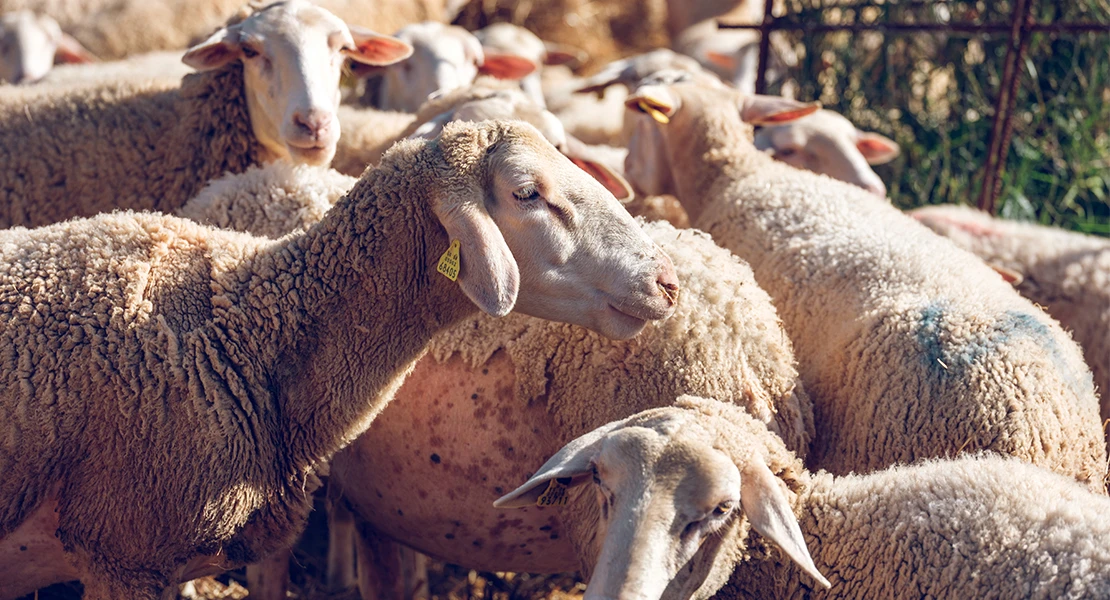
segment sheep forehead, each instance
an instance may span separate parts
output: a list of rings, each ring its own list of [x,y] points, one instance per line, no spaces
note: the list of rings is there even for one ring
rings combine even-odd
[[[354,42],[344,22],[328,11],[303,0],[290,0],[270,5],[253,14],[239,24],[241,35],[262,40],[268,44],[280,40],[295,46],[306,44],[313,38],[328,40],[332,35],[339,33],[345,36],[348,42]]]
[[[518,53],[540,61],[546,53],[546,48],[542,40],[532,32],[522,27],[506,23],[496,23],[474,33],[481,42],[483,47],[504,52]]]

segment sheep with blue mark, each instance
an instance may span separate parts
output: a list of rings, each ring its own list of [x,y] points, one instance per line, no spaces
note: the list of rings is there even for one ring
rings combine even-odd
[[[969,207],[947,205],[920,208],[909,214],[937,233],[946,237],[960,247],[978,256],[1010,281],[1022,295],[1036,303],[1069,330],[1082,347],[1101,397],[1103,421],[1110,419],[1110,240],[1047,226],[996,219],[987,214]]]
[[[650,193],[674,193],[695,224],[751,264],[759,284],[770,292],[796,349],[802,378],[813,399],[817,432],[809,463],[837,474],[872,471],[898,463],[984,450],[1013,456],[1070,476],[1105,494],[1107,458],[1093,379],[1077,345],[1061,327],[980,261],[863,189],[778,163],[752,146],[752,125],[788,122],[817,110],[816,105],[683,83],[645,86],[627,99],[629,108],[657,118],[631,143],[626,172],[636,187]],[[636,178],[645,173],[664,173],[652,179]]]

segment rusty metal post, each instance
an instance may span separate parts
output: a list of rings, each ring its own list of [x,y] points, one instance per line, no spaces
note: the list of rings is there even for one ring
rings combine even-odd
[[[1004,168],[1012,135],[1012,122],[1015,103],[1020,84],[1020,64],[1026,50],[1031,27],[1030,10],[1031,0],[1016,0],[1010,37],[991,135],[989,152],[983,170],[983,182],[977,204],[979,209],[993,215],[996,210],[997,197],[1001,189],[1002,172]]]
[[[765,9],[762,23],[760,25],[760,37],[758,63],[757,75],[755,85],[755,92],[763,95],[766,91],[766,74],[769,64],[770,34],[773,29],[774,23],[773,8],[774,0],[765,0]]]

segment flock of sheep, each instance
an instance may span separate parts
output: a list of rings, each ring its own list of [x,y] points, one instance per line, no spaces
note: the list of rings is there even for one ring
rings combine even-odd
[[[754,94],[753,34],[715,29],[712,16],[752,12],[750,1],[669,1],[673,47],[618,59],[587,78],[568,69],[583,53],[507,23],[472,32],[447,24],[462,7],[454,0],[289,0],[240,8],[238,0],[57,0],[0,2],[0,295],[0,600],[15,599],[57,582],[80,579],[87,599],[162,599],[194,594],[187,582],[247,565],[251,598],[286,598],[289,556],[324,478],[328,505],[327,585],[369,598],[421,597],[421,552],[473,569],[541,573],[580,571],[590,599],[971,597],[1110,598],[1110,507],[1106,432],[1110,383],[1110,240],[1007,222],[959,206],[897,211],[871,167],[898,155],[897,145],[811,103]]]

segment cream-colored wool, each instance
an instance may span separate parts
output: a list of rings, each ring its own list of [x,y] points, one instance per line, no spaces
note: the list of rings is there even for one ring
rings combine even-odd
[[[326,168],[306,165],[294,165],[286,161],[277,161],[268,165],[252,167],[242,174],[224,176],[209,183],[196,197],[185,204],[176,214],[204,224],[270,238],[278,238],[295,231],[306,229],[323,219],[326,212],[348,191],[354,187],[357,179]]]
[[[1077,479],[1095,490],[1105,490],[1107,461],[1097,395],[1078,346],[1058,324],[1018,294],[982,262],[860,188],[778,163],[753,148],[751,127],[741,121],[737,93],[681,84],[666,87],[679,105],[667,125],[658,125],[675,189],[654,192],[675,192],[695,225],[752,265],[758,283],[770,293],[796,349],[802,379],[813,400],[817,431],[809,462],[834,473],[867,472],[902,462],[986,450],[1011,455]],[[642,149],[630,147],[630,161],[636,160]]]
[[[241,65],[237,62],[217,70],[185,76],[179,88],[167,89],[161,82],[143,81],[79,88],[62,95],[42,93],[33,102],[0,110],[6,125],[0,133],[0,227],[45,225],[80,216],[89,216],[117,209],[173,211],[194,196],[206,182],[228,172],[239,173],[258,161],[259,145],[252,131],[244,91]]]
[[[449,242],[437,212],[492,176],[488,149],[497,144],[543,144],[528,126],[490,123],[450,125],[437,142],[414,141],[400,144],[312,229],[274,241],[203,226],[186,219],[147,213],[122,212],[30,230],[18,228],[0,232],[0,347],[0,473],[0,539],[45,501],[58,499],[58,534],[83,577],[86,599],[155,598],[166,584],[251,562],[292,543],[311,507],[316,468],[368,426],[424,349],[432,334],[476,309],[456,285],[437,273],[430,248],[446,248]]]
[[[1021,294],[1041,306],[1067,329],[1083,348],[1101,398],[1103,420],[1110,419],[1110,240],[1049,227],[996,219],[974,209],[958,206],[930,206],[910,212],[913,217],[962,248],[978,256],[990,265],[1004,268],[1018,274],[1022,280],[1014,283]]]

